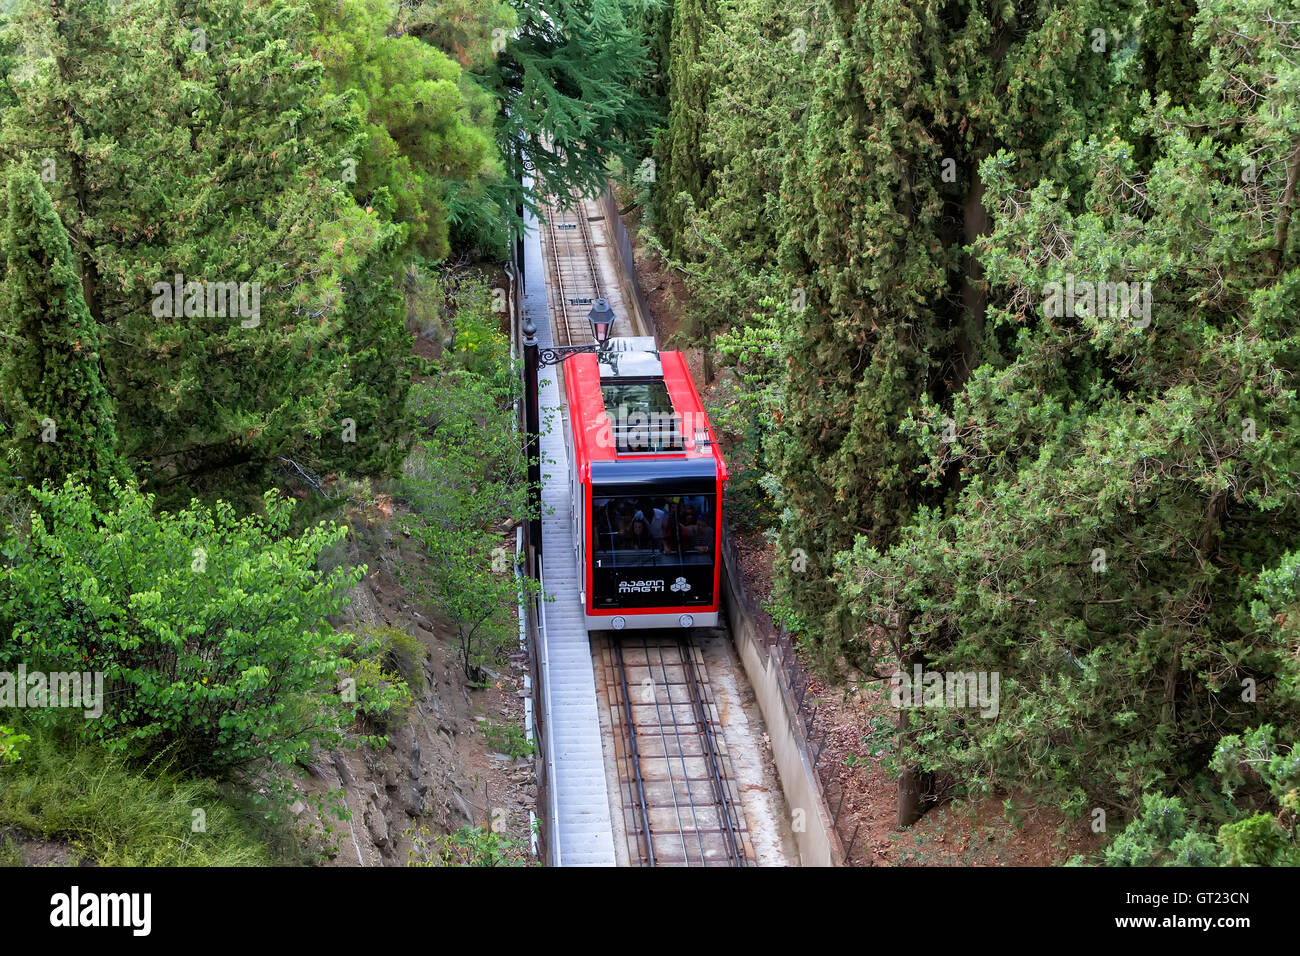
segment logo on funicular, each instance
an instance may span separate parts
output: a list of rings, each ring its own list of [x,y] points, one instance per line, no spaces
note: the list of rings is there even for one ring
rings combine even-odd
[[[665,581],[661,580],[643,580],[619,581],[618,593],[662,593],[665,589]]]
[[[691,589],[691,585],[686,581],[684,577],[677,577],[675,583],[671,586],[671,590],[675,592],[686,592]]]

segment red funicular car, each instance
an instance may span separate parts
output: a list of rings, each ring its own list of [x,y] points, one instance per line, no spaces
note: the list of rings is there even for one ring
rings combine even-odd
[[[582,596],[588,630],[715,627],[718,623],[722,494],[727,470],[681,352],[657,350],[653,338],[612,338],[598,354],[576,354],[564,363],[571,447],[574,537],[582,579]]]

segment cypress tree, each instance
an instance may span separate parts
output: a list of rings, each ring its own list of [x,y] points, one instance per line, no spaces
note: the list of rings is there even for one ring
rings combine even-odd
[[[1017,179],[1027,182],[1062,167],[1066,145],[1088,129],[1105,125],[1107,112],[1124,102],[1124,79],[1110,53],[1092,52],[1089,33],[1096,23],[1130,30],[1136,20],[1127,2],[1052,3],[1025,12],[1005,3],[947,3],[934,10],[898,0],[831,2],[828,35],[813,38],[819,48],[817,92],[799,138],[787,151],[783,184],[783,264],[806,293],[806,308],[791,313],[785,331],[787,416],[773,450],[788,509],[782,532],[783,551],[803,550],[810,557],[808,569],[785,577],[797,611],[829,659],[865,650],[855,640],[851,609],[837,588],[835,557],[862,535],[874,545],[886,545],[916,507],[938,502],[944,490],[926,482],[920,450],[899,427],[924,399],[945,408],[972,368],[1001,345],[983,333],[983,282],[964,249],[988,227],[978,163],[1000,147],[1015,153]]]
[[[1123,0],[1045,3],[1029,8],[998,2],[915,4],[901,0],[831,0],[829,36],[821,37],[818,88],[799,143],[787,151],[783,188],[785,235],[780,256],[806,294],[806,308],[790,312],[785,327],[785,421],[771,443],[785,506],[779,545],[784,555],[806,554],[806,562],[778,561],[777,570],[797,620],[827,663],[845,660],[868,669],[881,645],[906,670],[925,659],[905,613],[879,641],[863,640],[840,556],[858,541],[887,547],[914,512],[939,505],[964,480],[960,472],[927,473],[920,447],[904,427],[919,406],[937,406],[942,430],[955,394],[979,363],[995,357],[1002,343],[984,329],[985,287],[978,263],[967,250],[989,226],[979,162],[1000,148],[1016,155],[1016,176],[1027,182],[1061,168],[1070,140],[1100,126],[1124,103],[1126,78],[1113,35],[1133,32],[1136,4]],[[927,782],[914,766],[900,780],[899,823],[911,823],[920,812]],[[1105,29],[1108,45],[1099,51],[1090,43],[1094,29]],[[907,729],[910,715],[900,711],[900,727]]]
[[[671,24],[667,81],[669,109],[667,130],[660,136],[656,145],[656,182],[653,191],[654,207],[661,237],[672,255],[681,255],[687,215],[686,197],[696,206],[706,199],[711,169],[703,144],[711,79],[710,60],[703,55],[706,38],[717,16],[715,0],[675,0]]]
[[[8,179],[3,244],[6,265],[3,298],[4,317],[12,338],[4,366],[4,393],[15,432],[11,440],[18,451],[22,479],[37,488],[47,479],[60,487],[67,476],[76,474],[102,495],[107,492],[110,477],[125,479],[126,470],[119,454],[113,404],[100,376],[98,329],[86,305],[67,234],[42,183],[32,170],[16,169]]]
[[[991,288],[990,330],[1003,345],[951,395],[952,440],[944,442],[938,406],[919,407],[901,426],[924,452],[923,469],[948,491],[937,508],[919,510],[878,549],[861,537],[843,575],[844,591],[871,634],[886,634],[937,671],[999,673],[1001,703],[994,721],[958,711],[912,711],[904,760],[952,774],[973,791],[1014,783],[1077,814],[1102,804],[1137,810],[1146,792],[1176,790],[1201,802],[1214,786],[1206,772],[1222,737],[1267,724],[1288,744],[1300,729],[1294,618],[1300,599],[1296,543],[1300,528],[1300,427],[1292,380],[1300,353],[1300,244],[1292,227],[1300,200],[1300,120],[1290,105],[1300,70],[1280,52],[1293,44],[1297,9],[1208,0],[1201,5],[1189,60],[1203,64],[1208,81],[1193,94],[1148,99],[1132,124],[1084,134],[1045,180],[1027,184],[1019,177],[1022,156],[1002,151],[983,163],[995,228],[978,243]]]

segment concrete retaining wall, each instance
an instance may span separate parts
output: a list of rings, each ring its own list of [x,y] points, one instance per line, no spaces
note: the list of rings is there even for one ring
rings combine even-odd
[[[611,245],[617,262],[625,305],[636,310],[644,334],[654,337],[659,342],[656,328],[646,300],[638,282],[635,266],[635,256],[630,237],[619,213],[611,187],[607,185],[600,199],[600,208],[604,214],[612,241]]]
[[[733,641],[761,709],[773,750],[774,760],[793,819],[792,826],[803,866],[844,866],[844,850],[825,799],[821,784],[808,751],[805,732],[792,689],[772,649],[776,646],[770,626],[745,587],[729,531],[724,527],[724,546],[723,603]]]

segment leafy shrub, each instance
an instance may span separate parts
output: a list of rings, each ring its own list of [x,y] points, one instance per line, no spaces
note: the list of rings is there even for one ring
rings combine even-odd
[[[351,663],[345,670],[344,677],[355,680],[357,715],[363,724],[382,732],[390,728],[394,721],[401,720],[413,702],[411,686],[423,689],[425,648],[417,639],[397,628],[383,626],[364,630],[344,653]]]
[[[1219,826],[1216,840],[1192,826],[1181,799],[1154,794],[1144,795],[1142,813],[1119,834],[1104,854],[1107,865],[1169,865],[1300,866],[1300,851],[1296,838],[1297,818],[1300,814],[1300,758],[1294,747],[1277,743],[1272,725],[1262,725],[1245,734],[1223,737],[1209,766],[1220,775],[1227,808],[1228,821]],[[1260,801],[1276,803],[1274,814],[1257,809]]]
[[[510,340],[501,328],[502,316],[493,309],[493,303],[498,300],[495,294],[482,283],[477,283],[460,297],[453,324],[454,334],[452,349],[453,355],[462,368],[499,386],[507,386],[509,381],[501,378],[501,372],[509,370]]]
[[[498,752],[516,758],[531,756],[536,752],[535,744],[527,738],[525,730],[516,723],[509,721],[498,723],[490,720],[484,726],[484,735],[488,743]]]
[[[410,832],[414,846],[409,852],[408,866],[498,867],[503,866],[531,866],[528,856],[528,848],[523,842],[483,827],[465,826],[450,834],[431,837],[428,827],[424,826]]]
[[[1189,826],[1186,809],[1178,798],[1147,793],[1144,797],[1142,813],[1123,830],[1105,851],[1105,863],[1110,866],[1214,866],[1223,864],[1223,853],[1209,837]]]
[[[1221,738],[1210,767],[1220,775],[1223,794],[1231,800],[1245,794],[1259,801],[1261,788],[1267,791],[1267,802],[1273,805],[1274,813],[1238,810],[1239,818],[1223,824],[1219,829],[1218,842],[1226,851],[1230,865],[1300,865],[1300,843],[1297,839],[1297,826],[1300,822],[1300,754],[1294,746],[1278,743],[1276,729],[1268,724],[1250,729],[1247,733]]]
[[[336,743],[351,712],[331,687],[345,662],[340,651],[354,640],[335,631],[326,618],[340,610],[365,568],[317,570],[318,553],[345,535],[345,528],[322,524],[295,537],[285,537],[293,504],[272,491],[265,495],[265,517],[238,518],[225,502],[210,510],[195,502],[183,512],[154,514],[152,497],[112,482],[115,507],[100,512],[85,487],[69,479],[62,489],[35,491],[40,510],[33,517],[30,539],[18,543],[11,567],[0,570],[0,619],[12,621],[12,640],[0,649],[0,661],[26,660],[29,669],[103,671],[106,702],[102,718],[85,721],[84,732],[113,751],[139,756],[168,746],[182,767],[216,771],[260,756],[287,763],[304,757],[315,743]]]
[[[19,734],[11,727],[0,725],[0,766],[9,763],[17,763],[22,759],[19,750],[19,746],[30,741],[30,736],[25,734]]]
[[[1271,814],[1257,813],[1243,820],[1220,827],[1218,841],[1226,853],[1228,866],[1252,866],[1295,865],[1300,863],[1292,837]]]
[[[428,656],[427,648],[420,639],[399,628],[386,625],[362,630],[362,637],[373,643],[375,651],[380,655],[385,667],[399,675],[411,689],[413,693],[422,693],[425,686],[425,666]]]

